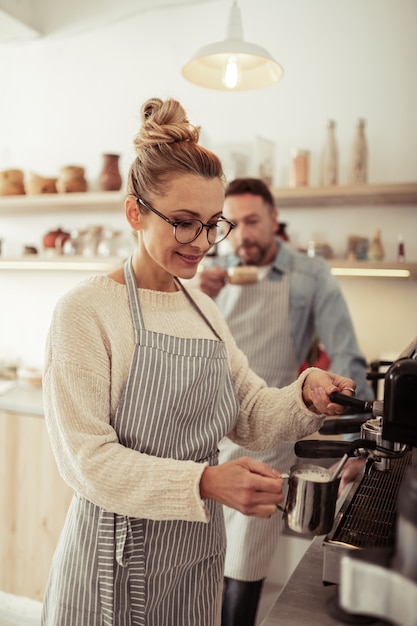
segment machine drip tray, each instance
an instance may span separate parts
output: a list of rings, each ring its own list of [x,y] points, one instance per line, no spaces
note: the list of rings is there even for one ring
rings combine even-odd
[[[382,472],[371,467],[369,472],[364,474],[358,483],[353,486],[337,517],[331,533],[324,539],[323,583],[328,584],[340,583],[340,559],[347,553],[354,549],[360,549],[376,547],[393,547],[395,543],[395,527],[396,505],[398,492],[405,473],[412,461],[412,452],[408,451],[402,457],[391,460],[390,470]]]

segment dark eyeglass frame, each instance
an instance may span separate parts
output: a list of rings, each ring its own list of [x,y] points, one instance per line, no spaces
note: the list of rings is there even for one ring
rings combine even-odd
[[[204,228],[207,228],[207,240],[210,245],[216,245],[225,239],[235,227],[235,224],[222,217],[212,224],[206,224],[196,218],[191,218],[186,220],[174,221],[165,216],[140,197],[135,197],[136,201],[146,208],[154,213],[173,227],[174,231],[174,236],[177,242],[181,244],[191,243],[193,241],[198,238]],[[190,222],[191,221],[198,222],[202,225],[199,231],[193,238],[186,242],[182,242],[177,239],[176,228],[184,223]],[[220,239],[214,242],[210,242],[209,236],[209,232],[213,232],[213,228],[217,228],[219,222],[229,225],[229,231]]]

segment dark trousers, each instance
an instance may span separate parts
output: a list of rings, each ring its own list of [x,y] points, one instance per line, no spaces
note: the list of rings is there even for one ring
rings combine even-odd
[[[222,612],[222,626],[255,626],[256,616],[264,580],[255,581],[253,582],[241,581],[226,577],[224,579],[224,590]]]

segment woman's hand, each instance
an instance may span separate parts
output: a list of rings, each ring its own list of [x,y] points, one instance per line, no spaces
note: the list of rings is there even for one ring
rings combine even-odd
[[[320,414],[333,415],[342,415],[347,408],[330,401],[330,394],[336,391],[351,396],[355,394],[356,385],[352,379],[340,376],[331,372],[313,368],[308,374],[304,381],[302,391],[304,402],[309,409]]]
[[[235,460],[229,461],[217,466],[210,466],[205,469],[200,480],[200,494],[203,499],[212,499],[237,510],[243,514],[263,518],[269,518],[278,511],[277,505],[283,502],[284,498],[283,491],[283,480],[278,472],[266,464],[247,457],[242,457]]]

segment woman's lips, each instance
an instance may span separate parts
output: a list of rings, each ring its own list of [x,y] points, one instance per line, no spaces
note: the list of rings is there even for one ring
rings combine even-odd
[[[178,253],[181,258],[185,264],[190,265],[198,265],[203,257],[200,255],[187,255],[182,253]]]

